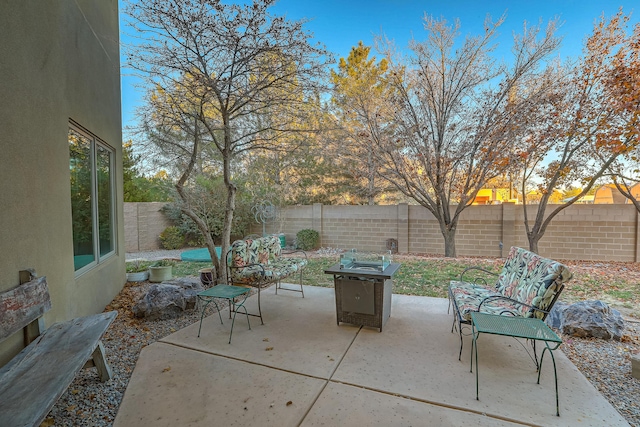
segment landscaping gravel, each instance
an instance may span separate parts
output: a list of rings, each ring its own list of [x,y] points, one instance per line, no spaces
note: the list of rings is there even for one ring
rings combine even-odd
[[[187,312],[175,319],[149,321],[132,317],[131,307],[138,301],[150,286],[149,282],[127,283],[124,288],[105,310],[118,310],[118,316],[103,338],[108,361],[113,371],[113,379],[101,384],[95,369],[87,369],[78,374],[72,384],[58,401],[42,426],[85,426],[100,427],[112,425],[141,349],[174,332],[200,320],[198,311]],[[560,347],[573,363],[632,426],[640,427],[640,406],[637,401],[640,394],[640,380],[631,377],[631,355],[640,352],[640,324],[636,319],[626,318],[623,341],[606,341],[598,339],[587,339],[563,336],[564,343]],[[180,251],[171,252],[160,251],[155,253],[127,254],[127,260],[140,259],[179,258]]]

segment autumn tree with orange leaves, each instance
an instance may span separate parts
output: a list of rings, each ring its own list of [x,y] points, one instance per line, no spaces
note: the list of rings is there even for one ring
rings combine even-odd
[[[445,257],[456,257],[455,237],[461,213],[471,204],[479,190],[490,180],[504,174],[510,165],[513,138],[521,126],[527,126],[529,110],[545,96],[547,87],[529,82],[536,80],[545,62],[560,44],[555,36],[556,22],[552,20],[544,30],[537,26],[524,26],[522,34],[514,36],[512,49],[513,57],[509,65],[500,63],[491,56],[495,43],[496,32],[505,18],[493,22],[487,17],[484,34],[460,40],[460,24],[425,16],[424,21],[426,36],[423,41],[411,40],[410,47],[412,54],[407,60],[399,59],[391,44],[379,39],[379,47],[385,52],[389,67],[389,81],[395,90],[387,102],[392,103],[395,137],[379,145],[375,151],[382,159],[382,175],[402,192],[430,211],[438,221],[444,241]],[[526,85],[531,89],[515,97],[518,88]]]
[[[627,152],[611,166],[611,175],[614,183],[620,192],[633,203],[636,208],[640,213],[640,201],[638,191],[633,188],[640,183],[640,128],[640,24],[636,24],[632,35],[627,42],[626,49],[622,49],[614,59],[615,68],[605,83],[611,88],[613,106],[617,109],[624,124],[623,131],[623,137],[631,141],[636,140],[632,150]]]
[[[638,81],[637,46],[638,28],[630,37],[626,30],[628,19],[621,11],[609,20],[602,17],[596,22],[593,32],[587,40],[581,57],[576,64],[557,65],[550,75],[549,83],[554,85],[548,97],[531,113],[537,123],[534,127],[522,128],[513,151],[513,164],[518,168],[523,197],[524,211],[524,222],[530,250],[537,253],[540,241],[554,217],[588,193],[593,187],[623,156],[630,155],[638,144]],[[573,185],[582,189],[558,205],[549,205],[549,201],[555,190],[566,188]],[[541,197],[534,209],[527,209],[527,189],[536,188]]]

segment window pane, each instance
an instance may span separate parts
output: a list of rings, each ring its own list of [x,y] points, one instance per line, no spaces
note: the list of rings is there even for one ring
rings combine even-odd
[[[97,145],[97,168],[98,210],[99,244],[100,256],[104,256],[114,250],[113,237],[112,180],[112,174],[111,170],[112,160],[112,152],[102,146]]]
[[[93,239],[91,179],[91,140],[70,128],[69,132],[70,168],[73,233],[74,261],[74,267],[76,271],[93,262],[95,259]]]

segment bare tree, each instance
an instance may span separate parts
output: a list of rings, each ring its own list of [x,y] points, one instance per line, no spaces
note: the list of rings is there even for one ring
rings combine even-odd
[[[140,41],[128,51],[129,66],[141,73],[151,93],[144,114],[147,130],[155,132],[154,139],[174,148],[172,153],[180,153],[180,160],[175,162],[182,170],[175,187],[183,202],[183,211],[200,226],[196,213],[190,207],[184,190],[196,171],[203,154],[216,150],[227,193],[221,249],[224,256],[230,243],[231,223],[234,213],[237,188],[233,177],[233,166],[242,154],[253,149],[278,149],[277,143],[284,135],[301,130],[290,126],[290,122],[305,123],[301,118],[292,118],[307,111],[305,100],[319,90],[330,57],[322,46],[309,44],[310,35],[303,29],[305,21],[291,21],[267,12],[275,0],[257,0],[245,5],[229,4],[216,0],[139,0],[128,4],[127,10]],[[213,241],[205,236],[214,265],[219,267]],[[226,270],[218,268],[217,275],[225,280]],[[170,105],[160,105],[161,98]]]
[[[552,80],[556,82],[555,87],[544,103],[539,103],[536,115],[539,124],[524,131],[514,161],[520,168],[524,208],[524,221],[530,250],[538,253],[538,245],[552,219],[560,212],[573,204],[590,191],[615,163],[620,156],[631,152],[637,144],[638,90],[635,90],[634,100],[623,101],[624,82],[637,81],[637,74],[632,71],[630,49],[633,44],[625,29],[628,18],[620,12],[608,21],[603,17],[597,22],[591,36],[587,39],[582,56],[574,66],[559,67]],[[580,190],[548,212],[549,201],[555,191],[574,184],[580,185]],[[536,187],[540,196],[532,221],[527,210],[527,187]]]
[[[513,95],[523,82],[536,76],[545,59],[557,48],[559,41],[554,35],[557,21],[550,22],[541,36],[540,26],[528,27],[525,22],[523,35],[514,36],[513,59],[510,66],[499,64],[491,56],[495,43],[496,30],[504,22],[504,16],[496,22],[486,19],[484,34],[458,42],[460,23],[451,24],[425,15],[424,26],[427,33],[424,41],[411,40],[409,48],[413,53],[406,62],[397,58],[392,45],[380,39],[380,46],[386,51],[391,73],[390,81],[398,93],[389,100],[394,104],[396,137],[376,151],[384,158],[382,174],[401,191],[429,210],[438,219],[445,246],[445,256],[456,257],[455,236],[460,214],[469,206],[488,180],[504,174],[509,166],[512,136],[518,127],[527,125],[527,112],[546,91],[543,85],[518,97]]]

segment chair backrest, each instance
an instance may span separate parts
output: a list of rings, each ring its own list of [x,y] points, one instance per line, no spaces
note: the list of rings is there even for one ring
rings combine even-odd
[[[51,308],[51,302],[46,277],[35,278],[10,290],[0,293],[0,342],[39,319],[47,311]]]
[[[228,265],[235,268],[251,264],[257,263],[265,265],[269,264],[281,256],[281,251],[280,240],[278,236],[268,236],[260,238],[237,240],[232,243],[227,261]]]
[[[566,266],[556,261],[541,256],[519,247],[512,247],[497,281],[496,288],[500,294],[548,312],[557,299],[566,282],[573,276]],[[543,318],[547,315],[543,312],[534,310],[521,305],[522,316]]]
[[[249,264],[253,264],[258,262],[258,249],[260,245],[260,239],[249,239],[245,240],[237,240],[232,243],[227,258],[228,267],[242,267]]]

